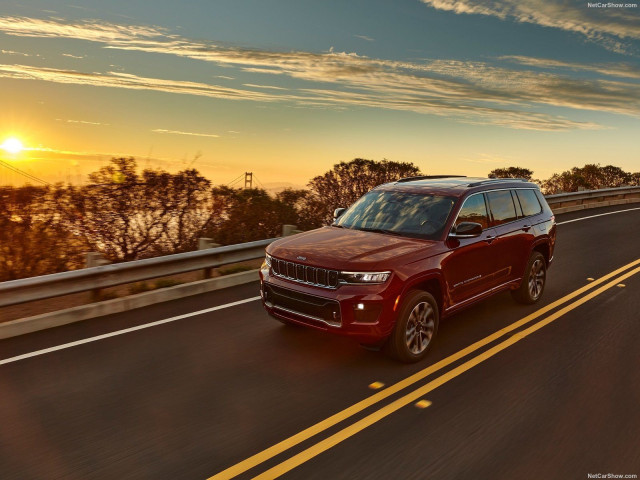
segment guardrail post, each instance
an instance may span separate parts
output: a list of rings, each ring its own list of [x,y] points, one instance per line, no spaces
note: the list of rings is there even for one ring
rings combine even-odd
[[[295,225],[286,224],[282,226],[282,236],[284,237],[304,232],[302,230],[298,230],[296,225]]]
[[[102,253],[98,252],[88,252],[85,256],[85,268],[97,267],[110,264],[112,262],[106,259],[105,259]],[[94,302],[99,301],[100,297],[100,289],[92,289],[91,292],[91,300]]]
[[[214,240],[210,238],[198,238],[198,250],[203,250],[211,248],[220,247],[220,244],[214,243]],[[208,279],[212,277],[212,273],[213,269],[211,268],[205,268],[203,271],[203,278]]]

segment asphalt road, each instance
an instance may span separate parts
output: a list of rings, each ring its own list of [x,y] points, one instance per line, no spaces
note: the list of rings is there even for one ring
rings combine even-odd
[[[543,300],[534,306],[517,305],[506,292],[442,322],[436,344],[425,362],[404,366],[343,339],[302,328],[286,327],[265,315],[257,299],[129,332],[121,330],[257,296],[257,283],[0,341],[0,479],[205,479],[222,472],[217,478],[240,478],[335,479],[468,479],[588,478],[588,474],[640,474],[640,271],[629,263],[640,259],[640,209],[561,224],[558,228],[558,244]],[[558,223],[631,207],[626,206],[557,216]],[[119,334],[31,356],[33,352],[115,332]],[[385,385],[376,391],[369,387],[374,381]]]

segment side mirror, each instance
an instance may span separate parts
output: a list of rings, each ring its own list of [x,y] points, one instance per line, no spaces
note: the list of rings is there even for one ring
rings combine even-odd
[[[481,224],[474,222],[461,222],[458,226],[453,228],[449,236],[455,238],[471,238],[476,237],[481,235],[483,228]]]
[[[338,208],[334,210],[333,218],[335,222],[346,210],[346,208]]]

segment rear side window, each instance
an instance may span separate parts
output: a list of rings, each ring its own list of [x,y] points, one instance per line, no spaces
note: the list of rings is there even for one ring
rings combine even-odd
[[[524,216],[528,216],[535,215],[541,212],[542,208],[534,190],[529,189],[527,190],[515,190],[516,193],[523,211]]]
[[[489,206],[493,219],[493,224],[498,225],[516,220],[517,216],[512,196],[509,190],[503,190],[499,191],[491,191],[486,193],[489,201]]]
[[[477,194],[471,196],[466,199],[458,215],[456,222],[456,227],[463,222],[474,222],[482,225],[483,229],[487,228],[489,223],[488,216],[483,194]]]

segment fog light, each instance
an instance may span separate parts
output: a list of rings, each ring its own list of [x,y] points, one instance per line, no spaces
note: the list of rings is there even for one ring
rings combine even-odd
[[[367,303],[366,305],[363,303],[358,303],[353,305],[354,323],[365,324],[376,324],[382,309],[382,305],[374,303]]]

